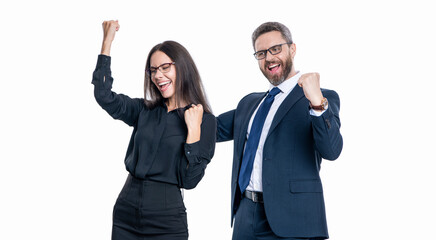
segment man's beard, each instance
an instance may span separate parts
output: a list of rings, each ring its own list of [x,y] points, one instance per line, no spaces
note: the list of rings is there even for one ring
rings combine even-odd
[[[284,65],[282,61],[265,61],[264,66],[263,70],[262,68],[261,70],[264,75],[269,81],[272,85],[277,86],[286,80],[292,69],[293,62],[291,57],[288,57]],[[280,65],[282,69],[281,74],[277,74],[273,75],[268,71],[268,66],[272,64],[280,64]]]

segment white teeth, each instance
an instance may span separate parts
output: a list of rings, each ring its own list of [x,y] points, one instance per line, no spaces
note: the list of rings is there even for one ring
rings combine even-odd
[[[165,81],[167,82],[162,82],[157,85],[161,86],[166,85],[167,84],[171,82],[172,81]]]
[[[276,64],[268,67],[270,68],[268,69],[271,69],[278,66],[280,64]]]

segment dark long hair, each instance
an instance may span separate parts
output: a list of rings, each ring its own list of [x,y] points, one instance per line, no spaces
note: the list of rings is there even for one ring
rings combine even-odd
[[[158,44],[151,49],[147,58],[146,65],[146,69],[150,69],[150,61],[151,57],[156,51],[160,51],[164,53],[175,63],[176,71],[176,77],[175,92],[176,106],[181,107],[185,107],[180,105],[183,102],[187,104],[202,104],[204,111],[211,114],[211,109],[207,100],[198,70],[189,52],[180,44],[174,41],[165,41],[165,42]],[[145,103],[148,108],[153,108],[161,104],[166,101],[161,94],[158,89],[152,81],[149,72],[146,71],[144,82],[144,95]]]

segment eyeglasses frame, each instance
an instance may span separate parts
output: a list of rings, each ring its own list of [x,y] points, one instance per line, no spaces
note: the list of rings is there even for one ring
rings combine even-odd
[[[265,58],[266,58],[267,54],[268,51],[271,55],[276,55],[282,52],[282,48],[281,46],[287,44],[293,44],[293,42],[288,42],[286,43],[278,44],[271,47],[265,50],[261,50],[256,52],[253,54],[254,56],[257,60],[261,60]],[[272,54],[271,49],[278,46],[280,46],[281,49],[280,51],[276,53],[273,53]],[[257,58],[256,55],[260,52],[264,52],[265,54],[263,58]]]
[[[164,72],[162,70],[162,66],[166,65],[166,64],[175,65],[175,62],[170,62],[168,63],[164,63],[156,67],[151,67],[147,69],[146,70],[149,75],[152,76],[151,68],[152,68],[156,69],[156,73],[158,69],[161,73],[166,73],[170,71],[171,70]]]

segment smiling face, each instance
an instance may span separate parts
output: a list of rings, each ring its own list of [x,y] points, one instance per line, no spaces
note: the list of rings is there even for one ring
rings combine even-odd
[[[175,96],[176,72],[176,68],[172,63],[168,66],[161,66],[164,64],[173,62],[173,60],[169,58],[166,54],[161,51],[157,51],[153,53],[150,59],[150,67],[159,68],[151,73],[151,79],[163,97],[167,99],[171,102],[174,100]],[[165,73],[162,73],[161,70],[164,70]]]
[[[262,72],[266,78],[270,81],[270,83],[276,86],[295,75],[295,71],[293,65],[293,59],[295,55],[295,44],[284,44],[280,53],[273,55],[268,51],[264,59],[258,60],[259,67]],[[258,37],[255,42],[255,51],[266,50],[276,45],[286,43],[286,40],[284,39],[279,31],[273,31],[262,34]]]

